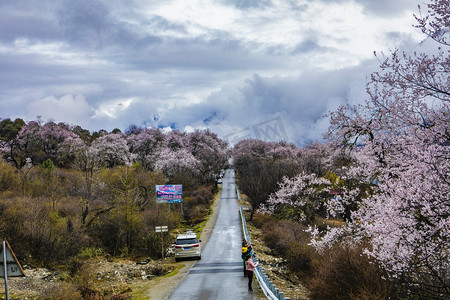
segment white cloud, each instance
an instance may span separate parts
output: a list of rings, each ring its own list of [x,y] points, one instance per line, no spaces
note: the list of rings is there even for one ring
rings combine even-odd
[[[95,113],[93,117],[94,119],[98,117],[105,117],[115,119],[121,112],[126,111],[131,104],[136,100],[134,99],[116,99],[116,100],[105,102],[99,105],[99,106],[95,111]]]
[[[26,120],[35,120],[37,116],[41,116],[43,120],[53,120],[56,122],[64,122],[70,124],[76,125],[89,123],[89,119],[93,112],[93,110],[83,95],[66,95],[59,98],[59,99],[53,96],[34,101],[28,104],[26,110]]]

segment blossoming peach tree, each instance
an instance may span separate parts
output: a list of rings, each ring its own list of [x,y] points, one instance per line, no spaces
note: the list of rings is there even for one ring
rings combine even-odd
[[[313,231],[313,244],[321,250],[351,232],[352,237],[370,240],[370,247],[366,249],[366,254],[377,260],[395,282],[401,283],[407,292],[424,297],[450,297],[450,245],[449,240],[450,218],[450,110],[450,64],[448,35],[450,30],[450,0],[435,0],[428,3],[426,16],[416,16],[419,28],[428,36],[415,52],[411,53],[395,51],[389,55],[376,55],[380,62],[380,71],[373,73],[367,88],[368,96],[364,106],[342,107],[330,114],[331,124],[326,136],[331,140],[338,141],[344,146],[353,149],[353,155],[358,158],[359,163],[351,168],[348,173],[358,174],[359,178],[372,182],[374,190],[359,202],[346,228],[332,230],[324,237],[319,238],[318,231]],[[437,45],[434,50],[430,50],[430,45]]]
[[[411,296],[425,299],[450,297],[450,245],[449,240],[450,218],[450,110],[450,64],[448,35],[450,30],[450,0],[433,0],[427,6],[427,14],[416,16],[417,26],[427,37],[414,53],[394,51],[389,55],[375,54],[380,62],[380,70],[372,74],[371,81],[367,84],[368,99],[361,106],[342,106],[330,114],[330,126],[326,136],[330,141],[341,145],[353,163],[337,171],[344,181],[360,183],[340,186],[340,194],[329,198],[330,191],[336,188],[336,183],[323,176],[303,172],[292,178],[284,178],[279,184],[279,189],[269,197],[265,209],[272,213],[283,214],[284,209],[301,221],[311,222],[311,218],[320,209],[325,209],[330,217],[344,213],[346,209],[352,208],[345,227],[329,229],[326,234],[322,234],[316,229],[311,229],[313,238],[311,244],[321,252],[339,241],[350,244],[363,240],[370,242],[365,253],[372,258],[387,272],[390,280],[400,286],[400,297]]]

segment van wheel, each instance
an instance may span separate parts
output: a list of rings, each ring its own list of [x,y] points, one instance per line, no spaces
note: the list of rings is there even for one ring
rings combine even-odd
[[[201,256],[200,256],[196,259],[201,260]]]

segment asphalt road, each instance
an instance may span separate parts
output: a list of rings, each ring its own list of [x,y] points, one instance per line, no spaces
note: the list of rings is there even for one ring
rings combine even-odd
[[[247,290],[248,279],[243,276],[243,271],[242,260],[240,254],[242,237],[240,225],[239,212],[235,188],[235,179],[233,170],[227,170],[224,175],[222,187],[220,204],[216,223],[211,235],[202,253],[202,259],[195,263],[179,286],[175,288],[169,298],[174,300],[179,299],[202,299],[206,300],[215,299],[227,300],[234,299],[245,299],[254,300],[252,293]],[[257,285],[256,279],[254,279],[253,286]]]

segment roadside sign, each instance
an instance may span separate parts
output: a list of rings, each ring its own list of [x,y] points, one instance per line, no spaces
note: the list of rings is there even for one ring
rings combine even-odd
[[[20,264],[10,246],[8,242],[5,240],[4,246],[3,246],[1,251],[0,252],[0,264],[3,265],[0,269],[0,277],[3,278],[5,277],[5,270],[4,265],[5,263],[4,258],[6,257],[6,261],[7,277],[21,277],[25,276],[24,272]],[[6,256],[5,255],[4,251],[5,251],[6,248]]]
[[[168,226],[156,226],[155,229],[156,232],[168,232]]]
[[[161,234],[161,254],[163,260],[164,258],[164,247],[163,236],[163,232],[168,232],[168,226],[156,226],[155,229],[156,232],[160,232]]]
[[[4,239],[2,244],[2,248],[0,252],[0,262],[3,266],[0,267],[0,277],[4,278],[5,284],[5,300],[9,300],[8,277],[21,277],[25,276],[24,272],[20,264],[10,246],[6,239]]]

